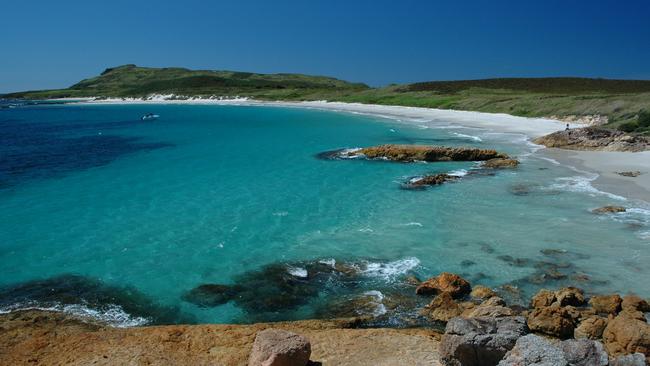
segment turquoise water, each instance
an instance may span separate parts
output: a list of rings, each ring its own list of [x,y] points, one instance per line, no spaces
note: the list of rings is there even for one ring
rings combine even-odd
[[[445,271],[461,273],[474,283],[496,286],[511,284],[520,288],[522,301],[538,288],[572,284],[597,292],[634,292],[649,297],[650,213],[645,202],[632,202],[595,190],[589,183],[595,176],[553,163],[521,136],[422,121],[405,123],[377,117],[293,108],[236,106],[162,105],[47,105],[0,109],[1,160],[0,193],[0,304],[6,310],[29,306],[76,306],[87,313],[97,310],[127,324],[179,322],[232,322],[308,318],[339,297],[351,298],[369,291],[412,293],[402,277],[413,274],[423,278]],[[362,270],[352,285],[332,285],[330,277],[317,286],[316,295],[305,303],[285,309],[269,308],[259,312],[236,302],[201,307],[187,300],[187,292],[202,284],[235,284],[251,272],[256,286],[266,285],[255,276],[265,265],[279,264],[299,275],[305,261],[331,261],[348,262]],[[423,143],[496,148],[519,157],[523,164],[515,171],[497,171],[494,175],[469,174],[456,183],[419,191],[401,190],[401,183],[418,174],[476,169],[475,163],[406,164],[357,160],[322,160],[316,156],[322,151],[388,143]],[[633,208],[628,213],[602,216],[591,214],[590,209],[613,203]],[[154,122],[141,122],[138,118],[149,111],[162,116]],[[46,296],[51,287],[61,291],[60,297]]]

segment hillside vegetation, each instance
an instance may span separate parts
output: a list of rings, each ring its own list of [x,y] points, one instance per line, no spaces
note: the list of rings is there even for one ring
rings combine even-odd
[[[19,98],[31,98],[98,97],[142,97],[153,94],[172,94],[184,96],[258,96],[262,97],[266,94],[286,94],[297,93],[306,95],[317,92],[346,90],[353,91],[369,89],[365,84],[351,83],[333,78],[298,74],[261,74],[244,72],[192,70],[181,68],[150,68],[133,65],[125,65],[107,69],[98,76],[83,80],[66,89],[22,92],[8,94],[4,97]]]
[[[465,110],[508,114],[530,117],[580,118],[586,116],[605,116],[608,121],[607,126],[619,128],[629,132],[650,133],[650,124],[647,117],[650,110],[650,80],[622,80],[575,78],[511,78],[451,81],[436,81],[390,86],[382,88],[371,88],[361,83],[352,83],[328,77],[293,74],[262,74],[243,72],[190,70],[182,68],[150,68],[125,65],[107,69],[99,76],[84,80],[66,89],[24,92],[8,94],[3,97],[41,99],[72,97],[143,97],[153,94],[174,94],[178,98],[196,96],[249,97],[262,100],[322,100]]]

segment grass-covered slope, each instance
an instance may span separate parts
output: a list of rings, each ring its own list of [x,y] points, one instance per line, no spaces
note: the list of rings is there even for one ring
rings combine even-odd
[[[244,72],[190,70],[182,68],[150,68],[126,65],[107,69],[99,76],[84,80],[66,89],[12,93],[3,97],[39,99],[70,97],[142,97],[153,94],[174,94],[178,96],[201,96],[248,97],[264,100],[322,100],[465,110],[509,114],[528,117],[605,116],[609,121],[608,126],[636,132],[650,133],[650,124],[642,112],[650,110],[650,80],[620,80],[577,78],[510,78],[475,80],[424,82],[380,88],[372,88],[360,83],[351,83],[334,78],[296,74],[260,74]]]
[[[632,122],[627,128],[633,128],[641,111],[650,111],[650,81],[636,80],[617,80],[570,78],[541,78],[537,79],[523,78],[521,79],[498,79],[440,82],[431,82],[392,86],[384,88],[364,90],[338,98],[339,101],[392,105],[401,105],[498,113],[503,113],[528,117],[544,117],[591,116],[598,115],[607,117],[609,127],[615,127]]]
[[[42,98],[82,97],[141,97],[153,94],[173,94],[187,96],[259,96],[290,95],[294,94],[307,95],[324,91],[363,90],[368,88],[365,84],[348,82],[328,77],[293,74],[260,74],[244,72],[192,70],[181,68],[152,68],[126,65],[107,69],[98,76],[83,80],[67,89],[23,92],[9,94],[4,97],[37,99]]]

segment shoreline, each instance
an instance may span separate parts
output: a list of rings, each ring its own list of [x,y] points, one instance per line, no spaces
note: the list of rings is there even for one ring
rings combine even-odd
[[[580,170],[596,173],[598,176],[592,183],[594,187],[602,191],[615,194],[629,199],[650,202],[650,151],[638,152],[583,151],[565,150],[554,148],[546,148],[539,152],[556,160],[562,164],[572,166]],[[641,173],[638,177],[627,177],[616,173],[620,172],[631,172],[637,171]]]
[[[316,101],[293,102],[287,101],[261,101],[244,98],[219,99],[213,98],[168,99],[172,96],[158,95],[145,100],[132,98],[96,100],[92,98],[56,99],[60,101],[69,101],[75,104],[114,105],[146,104],[221,105],[281,107],[301,108],[367,115],[395,120],[412,124],[433,124],[437,122],[504,133],[523,134],[529,142],[535,138],[565,129],[567,122],[549,118],[533,118],[513,116],[508,114],[412,107],[338,102]],[[636,152],[577,151],[542,147],[534,153],[549,156],[564,165],[599,175],[592,183],[596,189],[629,199],[650,202],[650,151]],[[626,177],[615,173],[623,171],[641,171],[641,175],[637,177]],[[585,127],[582,123],[568,123],[571,128]]]

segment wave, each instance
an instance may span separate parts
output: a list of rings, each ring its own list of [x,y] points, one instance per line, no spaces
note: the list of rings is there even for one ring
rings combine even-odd
[[[555,179],[556,183],[549,186],[548,189],[553,190],[562,190],[572,192],[604,195],[610,198],[623,201],[628,200],[624,197],[620,196],[611,193],[598,190],[591,183],[599,176],[596,174],[590,177],[584,176],[561,177]]]
[[[362,294],[373,298],[372,304],[375,305],[375,308],[371,315],[377,317],[386,314],[387,310],[384,304],[383,305],[384,296],[382,292],[377,290],[369,290]]]
[[[423,227],[423,225],[421,223],[417,222],[408,222],[410,223],[400,224],[400,226],[414,226]]]
[[[448,175],[458,177],[466,176],[468,173],[468,171],[464,169],[458,169],[460,170],[455,170],[448,173]]]
[[[388,281],[399,275],[404,274],[416,268],[420,263],[419,259],[412,257],[406,258],[386,263],[374,262],[367,262],[365,268],[360,272],[369,277],[376,277]]]
[[[295,277],[305,278],[308,277],[308,273],[307,269],[299,267],[288,267],[287,270],[287,272],[291,275]]]
[[[453,132],[453,133],[455,136],[465,138],[470,139],[477,142],[481,142],[483,141],[480,137],[476,136]]]
[[[120,306],[111,304],[104,306],[102,310],[94,309],[82,304],[55,304],[47,306],[41,306],[32,302],[30,303],[18,303],[0,308],[0,313],[8,313],[18,311],[33,310],[61,312],[82,319],[98,321],[105,323],[111,326],[120,328],[142,326],[149,324],[152,320],[142,317],[134,317],[125,312]]]

